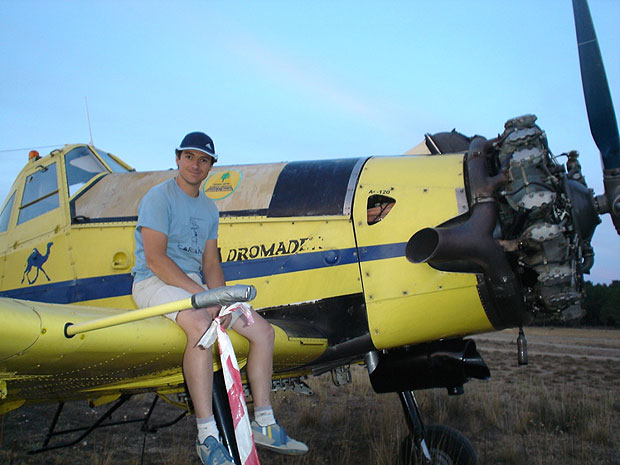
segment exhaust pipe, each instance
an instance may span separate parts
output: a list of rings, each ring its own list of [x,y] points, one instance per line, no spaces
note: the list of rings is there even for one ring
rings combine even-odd
[[[483,273],[488,283],[488,292],[495,302],[494,306],[501,315],[501,325],[505,327],[527,323],[526,318],[527,312],[520,284],[514,273],[500,244],[492,237],[497,221],[497,209],[494,197],[495,190],[508,181],[506,166],[502,167],[496,176],[488,176],[487,162],[488,152],[493,142],[477,136],[472,142],[465,159],[471,206],[469,218],[463,223],[452,226],[422,229],[413,235],[407,243],[405,253],[407,259],[414,263],[428,263],[432,266],[445,271],[476,273]]]

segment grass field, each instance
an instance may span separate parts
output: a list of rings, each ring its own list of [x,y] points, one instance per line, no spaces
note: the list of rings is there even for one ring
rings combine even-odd
[[[529,365],[518,367],[516,356],[516,331],[506,331],[476,337],[478,348],[491,370],[491,379],[487,381],[474,380],[465,385],[465,395],[450,398],[444,389],[417,392],[425,422],[446,424],[463,432],[470,440],[478,454],[480,464],[534,465],[620,464],[620,331],[604,330],[526,328],[529,345]],[[307,380],[316,395],[304,396],[289,392],[274,393],[276,414],[291,436],[306,442],[311,451],[303,457],[286,457],[259,450],[261,463],[278,465],[396,464],[397,447],[408,432],[397,394],[374,394],[363,366],[352,366],[353,384],[334,387],[329,374]],[[146,446],[143,464],[201,464],[194,451],[195,427],[193,417],[187,417],[172,427],[145,435],[136,424],[99,430],[74,447],[28,456],[27,451],[40,445],[54,412],[54,406],[30,406],[11,412],[0,419],[0,464],[60,464],[129,465],[140,464],[143,440]],[[92,409],[85,405],[75,404],[73,413],[61,418],[61,428],[73,427],[75,421],[93,419],[102,408]],[[143,415],[152,398],[144,395],[119,410],[114,419]],[[162,422],[177,415],[178,409],[166,405],[151,418],[155,422]]]

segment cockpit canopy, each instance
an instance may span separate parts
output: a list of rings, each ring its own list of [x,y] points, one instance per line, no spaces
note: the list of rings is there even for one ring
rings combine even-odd
[[[108,153],[87,145],[78,145],[72,147],[67,145],[63,150],[56,150],[51,153],[51,157],[39,158],[33,158],[24,170],[26,174],[22,185],[18,181],[14,186],[0,213],[0,233],[5,231],[9,228],[14,205],[18,201],[18,207],[15,213],[16,217],[16,225],[20,225],[60,207],[60,195],[71,198],[86,184],[95,177],[101,174],[127,172],[132,170]],[[60,175],[64,165],[68,191],[64,192]]]
[[[100,173],[112,172],[116,173],[130,171],[104,151],[86,146],[80,146],[68,152],[65,156],[65,165],[66,169],[67,183],[69,190],[69,197],[73,196],[82,186],[96,175]],[[95,156],[93,149],[99,155],[100,159]],[[102,160],[107,165],[103,165]]]

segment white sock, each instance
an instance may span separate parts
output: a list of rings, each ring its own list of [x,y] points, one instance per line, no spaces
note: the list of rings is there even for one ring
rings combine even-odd
[[[271,406],[265,406],[261,407],[256,407],[254,410],[255,417],[255,421],[261,426],[267,426],[275,424],[276,422],[274,415],[273,410]]]
[[[207,437],[212,436],[219,441],[219,431],[213,415],[207,418],[196,418],[198,433],[198,439],[201,444]]]

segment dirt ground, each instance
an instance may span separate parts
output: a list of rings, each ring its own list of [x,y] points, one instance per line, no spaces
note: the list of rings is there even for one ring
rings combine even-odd
[[[473,415],[486,416],[495,409],[500,416],[520,408],[519,396],[523,385],[535,383],[543,385],[542,392],[575,391],[586,395],[611,397],[610,429],[617,430],[620,425],[620,331],[547,328],[526,328],[529,362],[528,366],[517,366],[516,329],[476,336],[476,343],[492,374],[490,381],[475,380],[465,385],[465,398],[484,391],[481,403],[499,402],[474,415],[470,406],[455,412],[454,401],[442,393],[430,397],[430,390],[419,394],[424,415],[458,428],[469,437],[479,456],[480,464],[556,464],[597,463],[615,465],[620,464],[617,432],[600,440],[571,437],[578,432],[551,432],[534,425],[507,438],[508,428],[499,420],[491,420],[492,426],[481,426],[470,421]],[[290,435],[307,443],[311,451],[303,457],[284,457],[264,451],[258,451],[262,464],[323,464],[394,463],[398,444],[407,431],[397,396],[393,394],[375,395],[370,386],[363,365],[351,368],[354,383],[336,388],[328,374],[306,380],[315,393],[312,397],[289,392],[274,393],[275,412]],[[142,431],[139,423],[103,428],[80,440],[74,446],[32,455],[28,452],[41,447],[56,408],[53,404],[23,407],[0,417],[0,464],[100,464],[132,465],[137,464],[201,464],[194,451],[195,425],[193,417],[184,417],[175,425],[148,432]],[[90,408],[85,402],[67,404],[59,422],[59,429],[72,429],[92,421],[105,411],[105,407]],[[143,394],[131,400],[113,415],[112,420],[143,419],[152,400],[151,394]],[[171,421],[182,411],[160,401],[148,424],[156,425]],[[438,412],[432,403],[447,407],[445,413]],[[583,440],[586,444],[577,448],[574,444]],[[52,438],[50,445],[57,443],[59,438]]]

